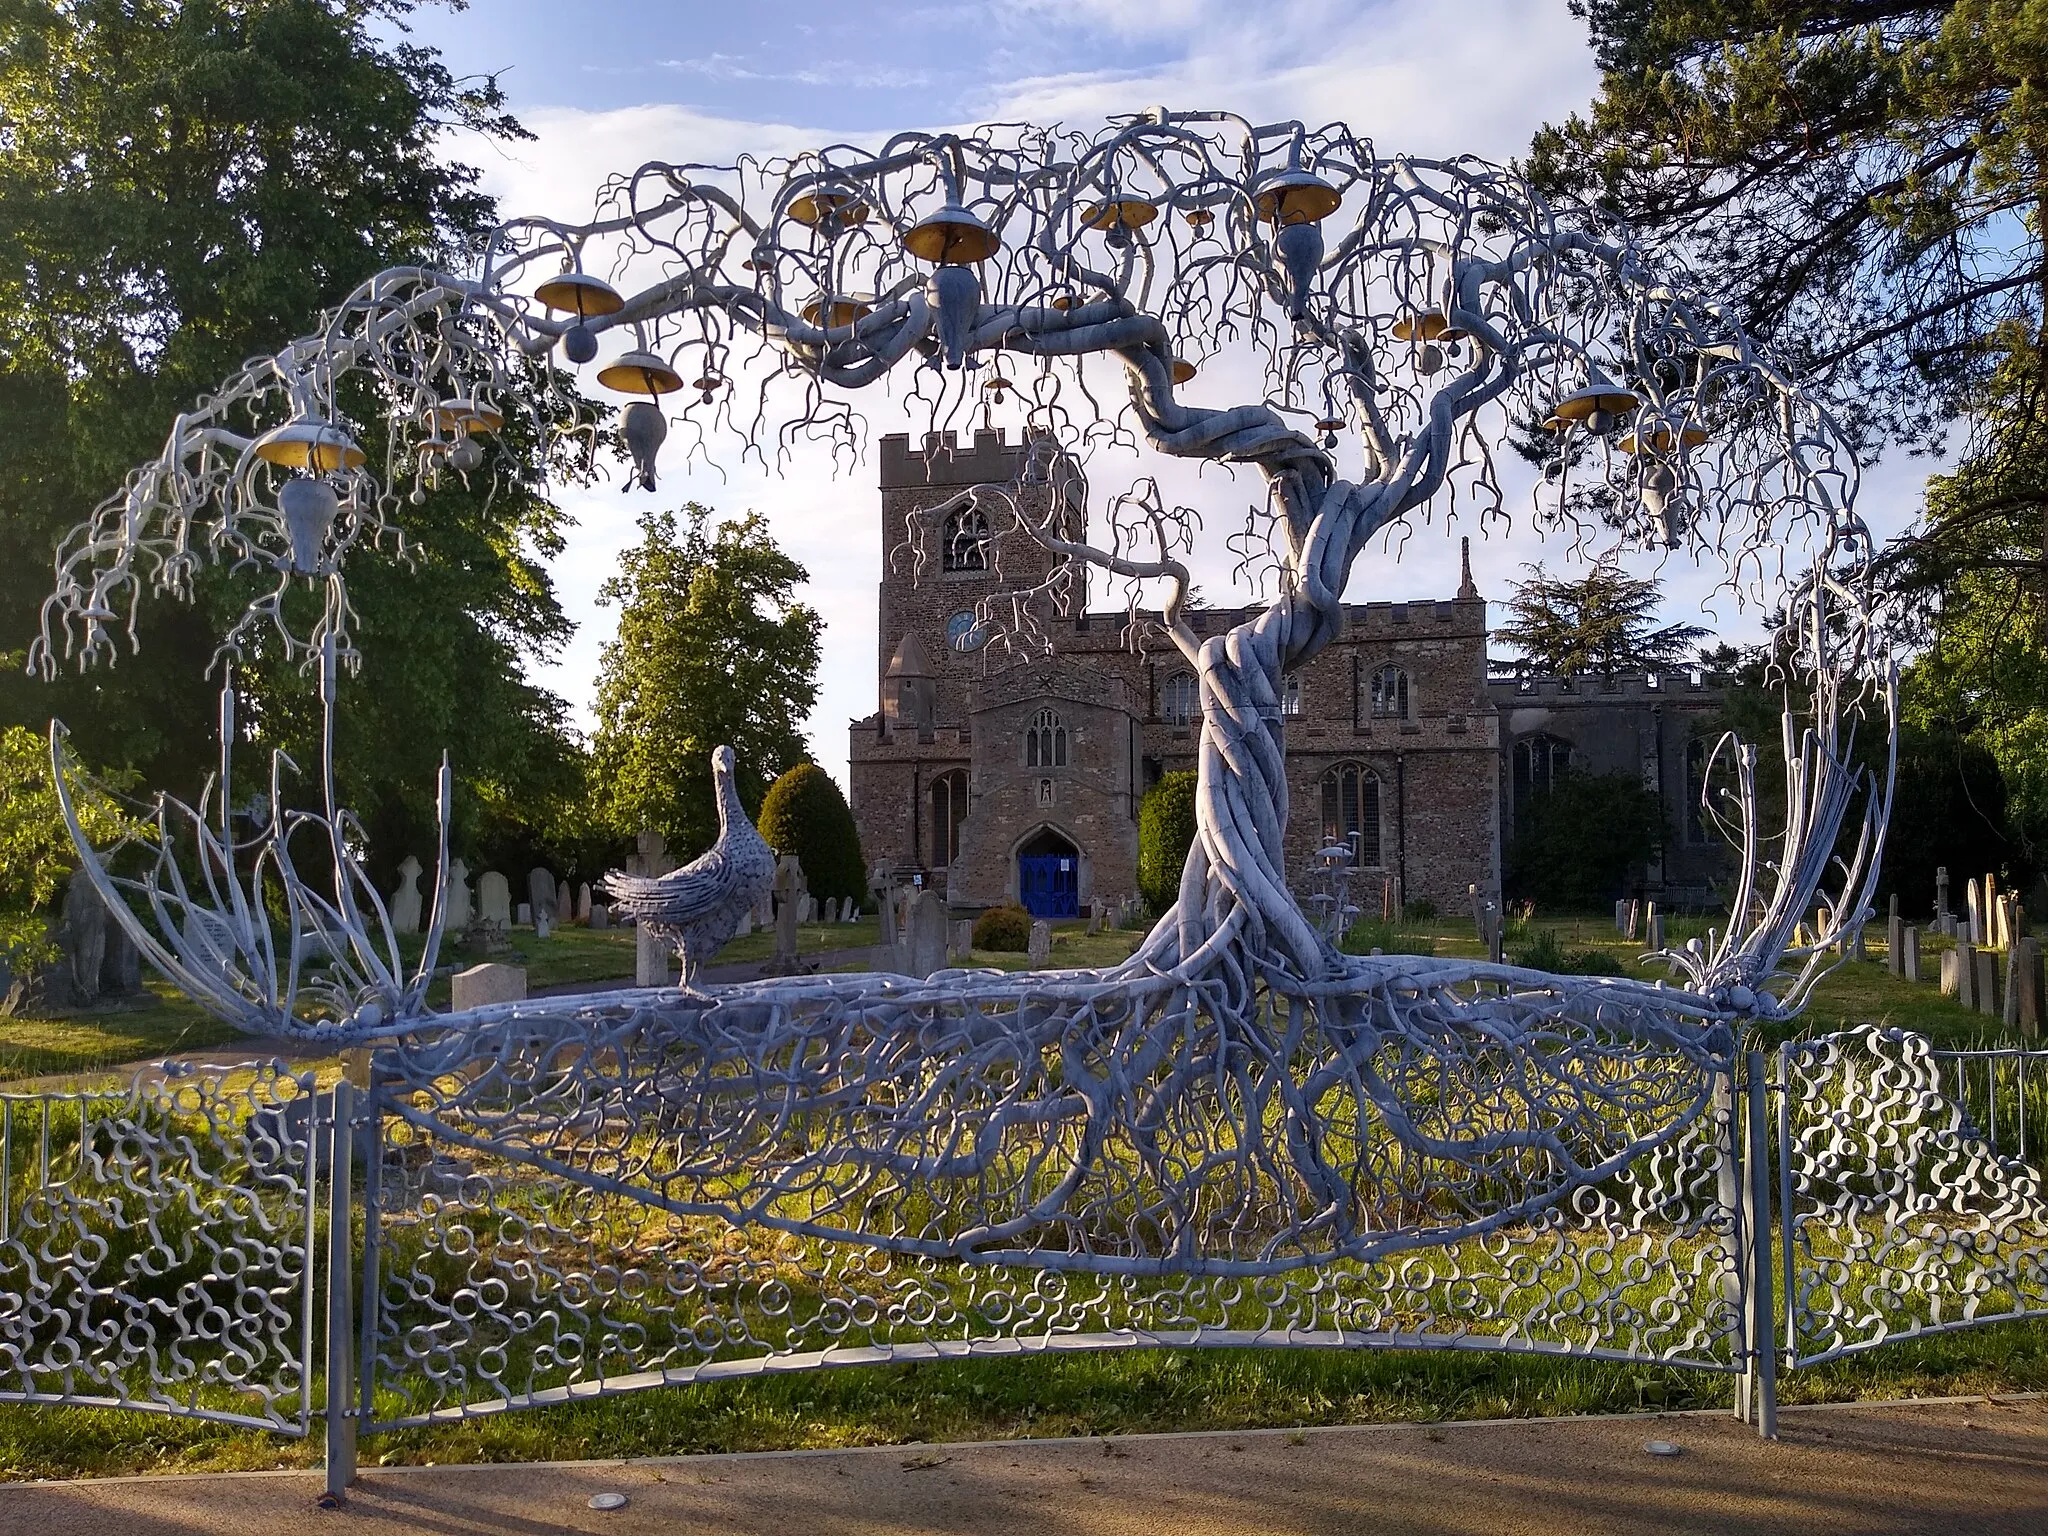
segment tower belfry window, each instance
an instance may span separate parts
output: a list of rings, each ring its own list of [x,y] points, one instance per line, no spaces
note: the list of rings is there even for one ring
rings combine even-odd
[[[986,571],[989,567],[989,535],[986,520],[978,506],[968,504],[948,514],[943,524],[942,567],[944,571]]]

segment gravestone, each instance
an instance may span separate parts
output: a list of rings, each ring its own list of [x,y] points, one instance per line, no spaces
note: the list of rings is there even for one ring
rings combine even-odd
[[[786,975],[796,973],[798,961],[798,928],[801,912],[809,894],[804,889],[801,865],[796,855],[780,855],[777,861],[773,888],[776,899],[775,950],[768,973]]]
[[[528,901],[521,901],[516,905],[515,914],[517,925],[523,927],[532,927],[534,922],[534,914],[532,904]]]
[[[2027,935],[2015,938],[2009,961],[2005,1023],[2030,1039],[2040,1038],[2043,1022],[2043,979],[2040,941]]]
[[[1627,901],[1623,899],[1617,899],[1614,904],[1614,925],[1617,933],[1626,933],[1627,911]]]
[[[573,889],[565,878],[557,883],[553,913],[554,921],[559,925],[566,925],[571,921],[575,910]]]
[[[636,985],[643,987],[664,987],[674,984],[669,947],[648,926],[636,924],[635,964]],[[626,873],[643,878],[657,878],[674,870],[678,863],[668,855],[662,834],[652,829],[642,829],[636,837],[636,852],[626,860]]]
[[[1028,960],[1032,970],[1046,969],[1050,962],[1052,942],[1052,929],[1049,920],[1037,919],[1032,922],[1029,938]]]
[[[1984,928],[1979,883],[1973,879],[1965,883],[1965,899],[1968,943],[1977,946],[1984,944]]]
[[[1936,873],[1936,900],[1935,913],[1937,921],[1949,915],[1949,876],[1946,866],[1938,866]]]
[[[456,973],[451,980],[451,1010],[458,1013],[494,1004],[523,1000],[527,995],[527,974],[524,967],[499,963],[482,963]]]
[[[589,927],[594,931],[606,931],[612,927],[608,905],[593,902],[588,917]]]
[[[110,913],[105,928],[105,944],[100,976],[102,996],[123,997],[137,997],[144,991],[141,974],[141,953],[125,928]]]
[[[575,919],[586,924],[590,923],[593,907],[593,894],[591,885],[586,881],[578,884],[575,901]]]
[[[842,909],[842,921],[849,925],[859,922],[863,914],[861,902],[856,898],[848,898]]]
[[[880,941],[885,946],[894,946],[899,938],[888,866],[884,864],[878,864],[871,875],[870,888],[876,898],[880,923]]]
[[[1104,920],[1099,903],[1091,906],[1090,912],[1084,932],[1088,936],[1095,936],[1102,931]]]
[[[468,882],[468,870],[465,862],[458,858],[450,862],[444,898],[445,906],[443,925],[445,931],[459,933],[467,926],[473,914],[473,901]]]
[[[950,958],[961,961],[967,960],[971,955],[973,944],[973,932],[974,924],[972,920],[956,920],[952,925],[952,938]]]
[[[908,944],[908,974],[919,977],[928,977],[946,967],[947,921],[944,901],[934,890],[913,890],[907,917]]]
[[[1865,935],[1865,924],[1859,923],[1854,927],[1849,940],[1848,955],[1851,960],[1859,962],[1866,960]]]
[[[1901,964],[1904,979],[1916,983],[1922,980],[1920,957],[1920,929],[1914,925],[1908,925],[1903,928],[1901,937],[1903,949]]]
[[[1656,910],[1652,902],[1648,919],[1647,947],[1653,951],[1663,951],[1667,946],[1664,914]]]
[[[2000,1013],[1997,990],[1998,956],[1989,948],[1976,951],[1974,955],[1975,980],[1974,1003],[1980,1013],[1997,1017]]]
[[[1959,938],[1951,951],[1954,957],[1955,988],[1952,994],[1963,1007],[1973,1009],[1976,1005],[1976,982],[1975,947],[1965,938]],[[1944,962],[1944,980],[1949,976],[1949,966]]]
[[[750,906],[742,913],[734,934],[735,937],[743,937],[749,935],[753,932],[753,908]]]
[[[1896,897],[1894,897],[1888,922],[1887,939],[1888,948],[1887,963],[1888,972],[1895,976],[1903,976],[1903,938],[1904,926],[1898,914]]]
[[[557,882],[551,871],[544,867],[536,867],[530,871],[528,879],[528,898],[531,909],[531,921],[539,937],[546,938],[556,918]]]
[[[497,871],[488,871],[479,878],[476,899],[476,915],[484,921],[495,923],[502,928],[510,928],[513,919],[508,879]]]
[[[399,884],[390,896],[388,911],[393,931],[402,934],[417,934],[421,931],[422,897],[419,887],[422,866],[415,856],[408,854],[399,866]]]
[[[89,878],[83,874],[74,874],[67,886],[57,938],[62,955],[62,1005],[79,1006],[97,1001],[101,994],[101,977],[106,956],[108,914]]]

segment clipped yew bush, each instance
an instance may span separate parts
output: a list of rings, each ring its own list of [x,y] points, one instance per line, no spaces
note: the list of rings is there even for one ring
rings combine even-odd
[[[780,854],[793,854],[799,859],[808,891],[821,902],[829,899],[865,901],[867,873],[854,817],[835,780],[816,764],[805,762],[778,777],[765,796],[758,824],[763,839]]]
[[[976,920],[971,937],[974,949],[992,952],[1021,953],[1028,952],[1033,919],[1027,910],[1015,904],[989,909]]]
[[[1190,769],[1166,773],[1147,792],[1140,803],[1137,878],[1140,893],[1155,914],[1164,912],[1176,899],[1183,868],[1196,834],[1197,774]]]

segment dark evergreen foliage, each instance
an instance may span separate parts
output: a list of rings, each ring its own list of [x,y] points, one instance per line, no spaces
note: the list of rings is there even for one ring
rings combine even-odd
[[[798,856],[809,892],[819,900],[866,900],[867,874],[856,826],[847,802],[833,778],[816,764],[805,762],[778,777],[763,799],[759,821],[760,834],[779,853]]]
[[[1138,888],[1154,912],[1164,912],[1176,899],[1183,867],[1196,834],[1197,774],[1189,769],[1165,773],[1141,799],[1139,818]]]

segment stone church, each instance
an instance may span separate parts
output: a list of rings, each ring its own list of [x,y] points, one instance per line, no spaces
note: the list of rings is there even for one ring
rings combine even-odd
[[[948,514],[923,569],[910,553],[912,522],[969,486],[1017,482],[1025,449],[993,430],[959,443],[940,433],[916,448],[901,434],[880,440],[883,562],[878,619],[879,712],[850,726],[851,802],[867,858],[945,892],[950,907],[967,913],[1016,900],[1040,916],[1074,916],[1136,893],[1138,801],[1164,772],[1193,767],[1199,723],[1195,679],[1175,651],[1156,636],[1142,655],[1130,642],[1125,612],[1075,614],[1046,624],[1053,654],[1021,658],[992,643],[976,605],[1043,580],[1050,557],[1022,535],[1001,536],[971,507]],[[1720,702],[1698,679],[1489,681],[1486,608],[1468,571],[1450,599],[1348,605],[1344,634],[1288,680],[1284,699],[1290,790],[1287,867],[1302,871],[1328,842],[1349,842],[1368,877],[1352,886],[1370,908],[1426,899],[1444,912],[1466,909],[1470,887],[1499,892],[1502,836],[1519,796],[1539,792],[1565,766],[1638,771],[1665,796],[1670,825],[1690,827],[1683,800],[1702,761],[1694,729]],[[1718,863],[1686,834],[1647,875],[1645,890],[1668,900],[1707,884]],[[1187,617],[1198,634],[1223,632],[1244,620],[1246,609],[1193,609]],[[1052,490],[1026,485],[1019,495],[1043,519]]]

